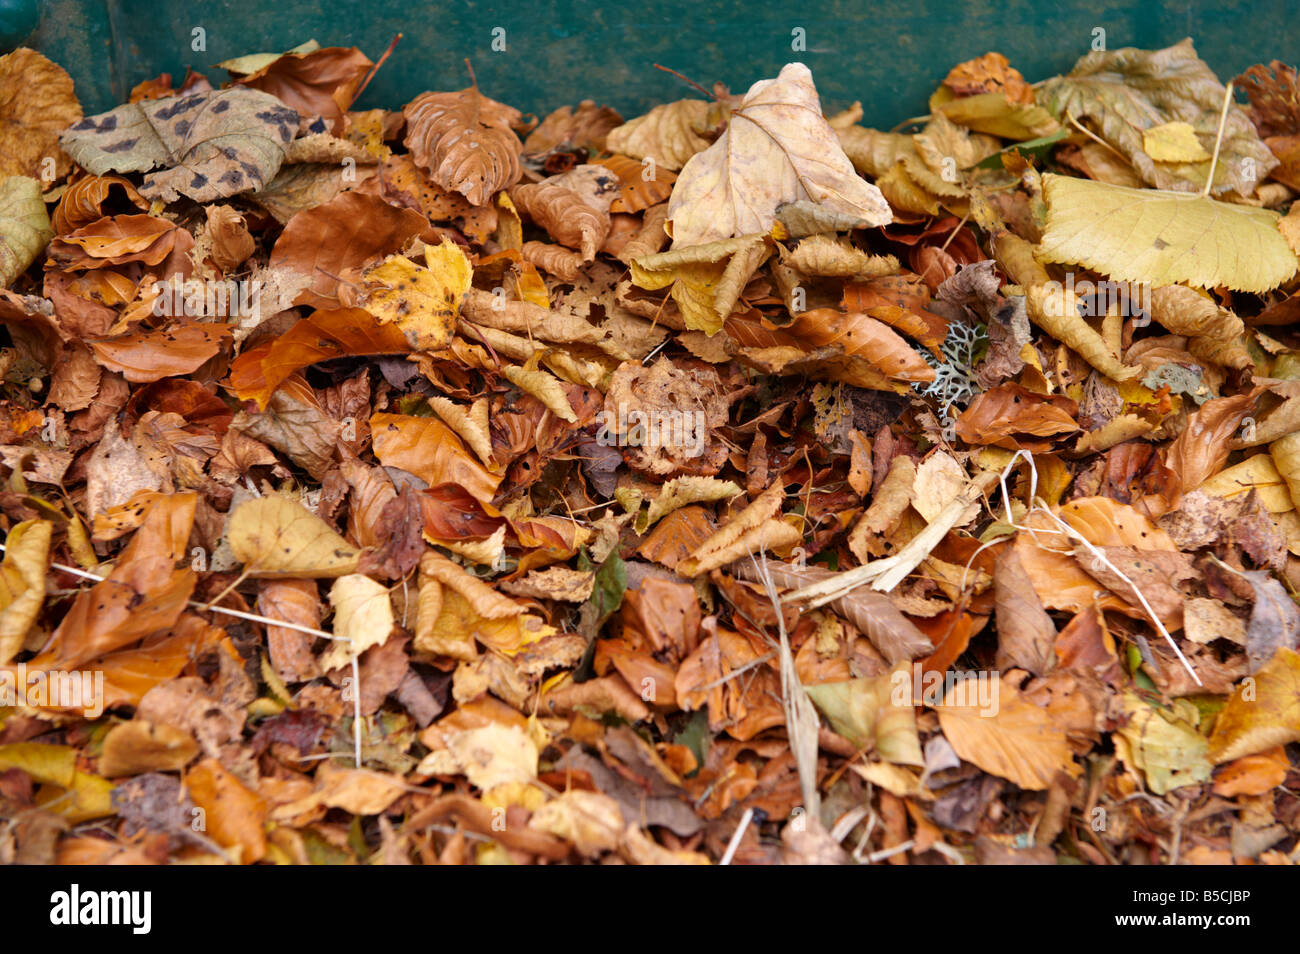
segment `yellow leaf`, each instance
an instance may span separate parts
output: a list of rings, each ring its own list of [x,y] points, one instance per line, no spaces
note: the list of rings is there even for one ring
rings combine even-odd
[[[787,264],[807,275],[839,277],[864,280],[898,274],[900,267],[898,260],[891,255],[872,255],[855,247],[845,239],[823,234],[805,237],[786,260]]]
[[[453,243],[445,241],[441,247],[425,247],[426,268],[401,255],[393,255],[365,273],[365,309],[383,323],[394,323],[403,333],[414,350],[436,350],[445,346],[454,335],[460,303],[469,287],[472,269],[463,252]]]
[[[1126,744],[1127,754],[1125,760],[1143,772],[1148,786],[1155,795],[1163,795],[1176,788],[1208,781],[1214,769],[1208,757],[1208,741],[1195,730],[1196,709],[1185,701],[1171,713],[1146,704],[1130,694],[1125,697],[1124,706],[1131,719],[1117,732]]]
[[[1212,158],[1198,140],[1195,128],[1186,122],[1174,121],[1154,126],[1142,131],[1143,149],[1151,159],[1159,161],[1176,162],[1198,162]]]
[[[1011,101],[1003,92],[995,91],[949,99],[936,103],[932,97],[931,109],[955,123],[975,131],[1013,140],[1022,141],[1051,135],[1061,127],[1046,109],[1038,105]],[[952,90],[941,86],[942,93],[952,96]]]
[[[1256,753],[1300,739],[1300,654],[1286,647],[1279,647],[1273,657],[1259,671],[1243,680],[1218,716],[1209,741],[1211,759],[1218,764]]]
[[[360,553],[324,522],[299,504],[286,498],[272,495],[245,502],[238,506],[229,518],[226,537],[237,560],[244,563],[246,572],[252,577],[296,577],[319,578],[339,577],[353,572],[358,564]]]
[[[445,749],[434,750],[421,763],[418,770],[421,774],[464,775],[472,785],[486,793],[502,785],[531,783],[536,780],[539,754],[537,743],[524,730],[516,726],[493,724],[450,733],[441,733]]]
[[[877,226],[892,222],[892,214],[881,191],[858,176],[823,115],[810,70],[801,63],[786,64],[777,78],[756,82],[731,114],[727,129],[712,146],[691,158],[683,168],[670,198],[669,211],[675,247],[698,245],[745,234],[766,233],[772,228],[778,205],[808,199],[835,213],[856,216]]]
[[[603,793],[575,789],[564,793],[541,807],[529,820],[529,828],[552,834],[572,843],[578,852],[588,857],[593,857],[618,847],[625,823],[618,802]]]
[[[385,587],[361,574],[351,574],[338,578],[331,587],[329,598],[335,612],[333,631],[336,639],[321,657],[320,664],[324,671],[347,665],[368,649],[386,642],[395,624],[391,600]]]
[[[911,681],[913,670],[911,661],[902,661],[889,673],[873,677],[805,686],[805,690],[819,710],[827,717],[833,729],[859,749],[871,748],[892,764],[925,765],[916,724],[916,712],[909,694],[903,698],[894,692],[897,680]]]
[[[1046,261],[1083,265],[1116,280],[1162,285],[1184,283],[1200,287],[1224,286],[1236,290],[1260,293],[1276,288],[1296,272],[1297,260],[1278,228],[1279,214],[1270,210],[1226,203],[1198,195],[1130,188],[1049,174],[1043,176],[1047,221],[1039,255]]]
[[[35,179],[23,176],[11,176],[0,182],[0,287],[7,287],[26,270],[54,236],[45,204],[42,198],[40,183]]]
[[[639,511],[633,525],[638,534],[643,534],[661,518],[674,511],[691,504],[713,502],[733,497],[743,492],[735,482],[708,477],[696,477],[689,476],[670,479],[660,489],[658,494],[650,501],[648,509],[643,513],[639,512],[641,496],[630,497],[622,487],[615,491],[616,498],[626,507],[631,504],[630,510]]]
[[[48,558],[53,524],[42,520],[28,520],[15,525],[6,537],[3,561],[0,565],[0,664],[9,663],[21,649],[25,638],[43,605]]]
[[[505,366],[502,370],[503,375],[514,385],[535,397],[560,419],[570,423],[576,422],[577,418],[563,386],[556,377],[540,369],[529,370],[515,366]]]
[[[1270,513],[1282,513],[1294,509],[1287,485],[1268,453],[1260,453],[1214,475],[1195,488],[1212,496],[1228,499],[1240,497],[1253,490],[1259,495],[1260,501]]]
[[[771,248],[764,235],[754,234],[682,248],[632,259],[631,266],[633,284],[653,291],[672,284],[672,297],[678,305],[688,329],[704,331],[711,336],[720,330],[733,309],[745,285],[770,254]]]
[[[1008,232],[998,235],[995,246],[998,259],[1014,281],[1025,289],[1027,311],[1033,322],[1070,347],[1101,373],[1118,381],[1134,377],[1141,371],[1141,367],[1126,367],[1118,354],[1111,349],[1103,337],[1080,317],[1080,300],[1068,285],[1052,280],[1035,258],[1033,246],[1018,236]]]
[[[52,788],[39,791],[35,799],[36,803],[74,823],[114,813],[111,800],[112,783],[98,776],[76,769],[77,750],[69,746],[24,742],[0,745],[0,771],[16,768],[22,770],[35,781]]]
[[[467,409],[444,397],[436,396],[428,398],[429,404],[442,420],[456,432],[475,453],[483,464],[491,469],[497,469],[497,464],[493,456],[489,426],[488,399],[484,398],[476,399]]]

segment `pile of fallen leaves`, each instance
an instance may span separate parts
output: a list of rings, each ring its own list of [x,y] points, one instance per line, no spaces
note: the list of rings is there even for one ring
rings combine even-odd
[[[84,117],[67,73],[31,49],[0,56],[0,525],[0,860],[30,862],[500,863],[504,862],[1285,863],[1297,860],[1300,715],[1300,347],[1297,263],[1300,175],[1300,79],[1278,62],[1237,79],[1242,105],[1184,42],[1167,50],[1098,52],[1034,87],[996,52],[953,68],[930,100],[930,115],[891,133],[861,127],[859,106],[825,117],[809,69],[796,62],[737,96],[720,87],[629,120],[590,100],[535,119],[469,88],[421,94],[399,112],[351,108],[379,65],[355,49],[305,47],[220,63],[229,80],[155,78],[110,113]]]

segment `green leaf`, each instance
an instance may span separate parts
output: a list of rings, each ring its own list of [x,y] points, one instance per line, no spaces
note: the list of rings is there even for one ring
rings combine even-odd
[[[626,590],[627,580],[625,564],[616,551],[611,553],[596,573],[593,592],[590,601],[596,611],[597,617],[602,623],[620,607]]]
[[[11,176],[0,182],[0,286],[7,287],[26,270],[54,236],[41,192],[40,183],[35,179],[23,176]]]
[[[805,690],[816,706],[827,718],[835,731],[860,749],[873,748],[884,759],[899,764],[924,765],[924,760],[920,746],[914,709],[910,702],[913,676],[911,662],[903,661],[890,672],[875,677],[805,686]],[[896,705],[896,690],[901,680],[909,691]]]
[[[1051,134],[1012,144],[978,163],[973,167],[979,169],[1003,169],[1002,155],[1012,152],[1041,158],[1049,151],[1051,147],[1069,136],[1069,132],[1062,128]]]
[[[1278,287],[1295,273],[1298,259],[1277,228],[1278,214],[1269,210],[1225,203],[1206,197],[1119,186],[1047,173],[1043,178],[1048,223],[1037,256],[1044,261],[1082,265],[1116,280],[1147,283],[1157,286],[1180,283],[1203,287],[1225,286],[1234,290],[1262,293]]]
[[[1144,772],[1148,786],[1155,795],[1163,795],[1175,788],[1208,781],[1214,768],[1209,758],[1209,741],[1193,727],[1199,720],[1196,708],[1183,700],[1177,701],[1173,710],[1163,710],[1144,704],[1131,694],[1123,700],[1131,720],[1117,732],[1128,744],[1129,761]]]
[[[701,709],[694,713],[690,721],[672,738],[675,744],[684,745],[690,749],[695,756],[698,765],[703,766],[707,758],[708,750],[713,735],[709,732],[707,710]]]

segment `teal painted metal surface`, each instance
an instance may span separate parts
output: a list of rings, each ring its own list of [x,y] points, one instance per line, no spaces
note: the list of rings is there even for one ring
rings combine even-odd
[[[218,81],[226,76],[212,64],[245,53],[284,50],[312,37],[324,45],[357,45],[375,59],[398,31],[405,37],[358,105],[399,107],[422,90],[460,89],[469,84],[463,60],[470,57],[483,93],[537,114],[591,97],[631,117],[656,103],[698,94],[653,64],[673,67],[707,87],[719,79],[738,92],[794,59],[810,65],[827,110],[861,99],[868,124],[887,127],[925,110],[926,98],[952,65],[996,48],[1032,81],[1066,71],[1093,43],[1096,28],[1105,29],[1106,48],[1166,46],[1192,35],[1198,51],[1223,80],[1262,60],[1300,61],[1300,4],[1295,0],[1221,0],[1214,2],[1127,0],[1093,3],[1016,0],[956,4],[949,0],[830,0],[826,2],[682,0],[659,2],[560,0],[552,3],[379,0],[41,0],[40,27],[26,40],[68,69],[89,112],[104,110],[123,100],[132,85],[167,70],[179,79],[188,65]]]

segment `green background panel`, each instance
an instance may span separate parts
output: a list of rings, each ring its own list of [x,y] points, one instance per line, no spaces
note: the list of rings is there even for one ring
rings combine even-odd
[[[789,0],[635,2],[567,0],[546,4],[515,2],[397,2],[393,0],[45,0],[39,3],[39,28],[25,40],[70,70],[87,111],[102,111],[123,100],[133,84],[167,70],[179,79],[189,65],[218,81],[227,75],[212,64],[250,52],[281,51],[313,37],[323,45],[357,45],[375,59],[398,31],[405,36],[358,105],[398,107],[423,90],[460,89],[469,84],[463,60],[470,57],[483,93],[537,114],[590,97],[632,116],[660,102],[697,94],[679,80],[652,67],[656,62],[679,70],[707,87],[719,79],[738,92],[796,58],[810,65],[828,111],[861,99],[869,125],[886,127],[925,111],[926,98],[952,65],[996,48],[1032,81],[1065,71],[1090,48],[1095,28],[1105,29],[1106,47],[1162,47],[1192,35],[1200,54],[1224,80],[1256,62],[1300,60],[1296,26],[1299,0],[1222,0],[1216,4],[1143,0],[1089,4],[1021,0],[962,4],[924,0],[793,2]],[[791,51],[794,28],[805,30],[807,51]],[[506,52],[492,51],[493,29],[505,29]],[[193,30],[205,30],[206,51],[192,50]],[[0,12],[23,7],[21,0],[0,0]]]

